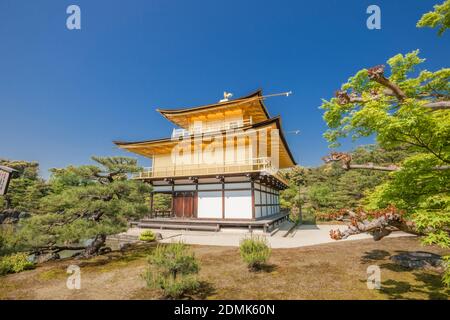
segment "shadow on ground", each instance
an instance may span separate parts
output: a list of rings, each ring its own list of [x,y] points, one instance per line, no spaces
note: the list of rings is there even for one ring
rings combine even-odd
[[[361,259],[361,262],[364,263],[377,262],[375,261],[383,260],[388,257],[390,257],[390,253],[389,252],[385,250],[381,250],[375,249],[376,250],[366,251],[364,254]]]
[[[376,250],[366,251],[361,258],[361,263],[366,264],[377,264],[381,269],[381,286],[380,293],[385,295],[390,299],[411,299],[411,296],[423,296],[424,298],[436,300],[449,299],[450,293],[450,289],[446,289],[442,282],[442,274],[436,270],[430,269],[417,269],[415,270],[401,266],[395,263],[391,262],[390,257],[394,255],[407,252],[408,251],[396,250],[391,255],[390,251],[374,249]],[[397,273],[395,281],[389,274]]]
[[[266,264],[261,265],[258,269],[253,272],[262,272],[271,273],[277,270],[279,268],[274,264],[270,264],[266,263]]]
[[[204,281],[200,281],[200,284],[198,288],[192,293],[191,297],[188,298],[193,299],[199,299],[203,300],[210,296],[214,295],[217,293],[215,288],[214,287],[210,282]]]
[[[415,280],[413,284],[410,282],[394,280],[390,279],[382,282],[381,292],[387,295],[391,299],[409,299],[409,295],[414,293],[426,295],[428,299],[437,300],[447,300],[450,294],[450,290],[443,289],[442,279],[441,275],[418,272],[413,272]]]

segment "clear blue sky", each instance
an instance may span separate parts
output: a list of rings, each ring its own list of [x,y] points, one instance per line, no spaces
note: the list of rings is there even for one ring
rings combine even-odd
[[[329,98],[346,79],[360,69],[382,63],[395,54],[408,52],[418,48],[427,61],[424,67],[431,70],[450,66],[450,32],[439,38],[435,30],[415,28],[416,21],[439,0],[380,1],[348,0],[283,1],[141,0],[122,1],[52,0],[0,0],[0,115],[1,119],[0,158],[34,160],[41,164],[41,175],[48,177],[47,168],[90,163],[90,155],[127,155],[112,145],[112,140],[136,140],[158,138],[170,135],[173,126],[154,110],[158,107],[171,108],[205,104],[218,101],[225,89],[238,97],[261,87],[267,94],[291,90],[295,93],[289,98],[274,98],[266,101],[271,116],[281,114],[285,131],[300,129],[302,135],[287,137],[295,157],[303,165],[317,165],[328,150],[322,134],[326,129],[319,106],[322,98]],[[71,4],[79,5],[82,12],[82,31],[69,31],[66,27],[66,7]],[[366,29],[366,8],[371,4],[380,5],[382,12],[382,30]],[[348,149],[353,146],[347,142],[342,148]],[[144,166],[150,163],[141,161]]]

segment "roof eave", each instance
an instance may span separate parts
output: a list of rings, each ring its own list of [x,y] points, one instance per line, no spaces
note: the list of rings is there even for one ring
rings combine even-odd
[[[281,117],[277,116],[267,120],[248,126],[242,129],[248,129],[260,127],[275,122],[278,129],[280,133],[280,137],[292,162],[294,166],[297,164],[290,149],[281,126]],[[158,139],[139,141],[132,142],[116,141],[112,142],[119,147],[124,147],[132,145],[148,144],[159,143],[168,143],[178,141],[171,138],[162,138]],[[222,132],[224,131],[219,131]]]
[[[236,103],[240,100],[243,100],[251,98],[255,96],[262,96],[262,89],[259,89],[245,96],[237,98],[238,99],[231,100],[224,102],[220,102],[212,104],[193,107],[182,108],[172,109],[163,109],[157,108],[156,111],[164,115],[165,114],[176,114],[205,109],[216,107],[221,107]],[[263,107],[266,114],[267,115],[269,114],[268,113],[265,107]]]

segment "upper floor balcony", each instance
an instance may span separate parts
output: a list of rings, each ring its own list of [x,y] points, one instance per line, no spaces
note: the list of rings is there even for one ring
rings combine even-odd
[[[264,173],[273,175],[286,184],[288,183],[278,174],[278,170],[274,168],[268,156],[263,158],[257,158],[238,161],[226,162],[222,164],[216,164],[212,165],[206,164],[198,164],[161,167],[154,168],[150,167],[144,168],[144,170],[134,175],[132,179],[138,179],[142,180],[156,178],[199,176],[241,173]]]
[[[211,124],[207,123],[203,123],[200,125],[196,125],[192,126],[189,130],[180,128],[174,128],[172,134],[172,138],[176,138],[185,137],[198,134],[212,133],[227,130],[231,130],[236,129],[250,125],[252,125],[252,118],[247,119],[243,119],[234,121],[222,122]]]

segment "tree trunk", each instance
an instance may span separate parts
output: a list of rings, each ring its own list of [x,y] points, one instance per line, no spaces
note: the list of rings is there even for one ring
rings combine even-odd
[[[11,209],[12,205],[12,203],[11,198],[7,195],[4,196],[5,202],[5,210]]]
[[[96,236],[91,244],[87,246],[83,252],[78,257],[87,258],[94,256],[98,254],[100,249],[104,246],[106,239],[106,235],[102,234]]]

